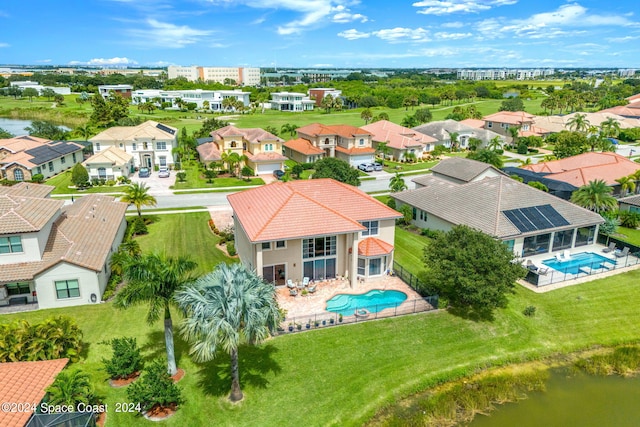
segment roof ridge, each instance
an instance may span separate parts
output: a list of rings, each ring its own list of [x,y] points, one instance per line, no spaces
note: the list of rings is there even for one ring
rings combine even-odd
[[[359,225],[362,226],[359,222],[353,219],[326,205],[315,200],[303,193],[296,189],[291,190],[295,192],[299,195],[315,204],[320,206],[336,214],[341,217]],[[339,182],[340,181],[335,181],[335,182],[345,186],[347,185]]]

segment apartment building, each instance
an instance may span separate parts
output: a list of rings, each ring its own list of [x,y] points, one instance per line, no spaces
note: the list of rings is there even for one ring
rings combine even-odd
[[[174,79],[179,77],[183,77],[190,81],[195,81],[199,80],[216,82],[221,83],[228,83],[230,79],[238,85],[245,86],[255,86],[260,84],[260,68],[240,67],[214,67],[192,66],[169,66],[167,71],[169,79]]]

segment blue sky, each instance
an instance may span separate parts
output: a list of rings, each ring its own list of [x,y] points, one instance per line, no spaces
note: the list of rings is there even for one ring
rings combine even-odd
[[[140,66],[195,65],[214,66],[371,68],[488,67],[609,67],[640,68],[640,10],[638,0],[592,0],[570,1],[525,0],[272,0],[6,0],[0,3],[0,64]]]

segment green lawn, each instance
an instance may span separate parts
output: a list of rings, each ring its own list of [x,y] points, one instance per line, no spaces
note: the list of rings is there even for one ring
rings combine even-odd
[[[71,171],[69,170],[61,173],[45,181],[44,184],[55,186],[55,188],[52,192],[52,194],[80,194],[103,193],[123,193],[123,186],[101,186],[91,187],[80,191],[74,188],[68,188],[74,184],[71,181]]]
[[[213,183],[209,183],[207,179],[203,177],[201,171],[196,167],[187,167],[184,171],[187,175],[185,182],[180,182],[177,180],[171,188],[175,190],[194,189],[205,189],[209,188],[214,189],[218,189],[228,187],[236,187],[258,185],[264,184],[262,178],[253,177],[246,181],[246,180],[233,177],[217,177],[212,179]]]
[[[401,172],[416,171],[420,171],[425,172],[427,171],[438,163],[438,160],[433,161],[429,161],[410,163],[404,163],[385,160],[384,163],[384,171],[391,173]]]
[[[634,245],[640,246],[640,230],[636,229],[629,228],[621,226],[617,226],[616,233],[613,237],[626,241]]]
[[[400,227],[395,227],[395,241],[394,260],[398,263],[403,266],[404,269],[417,276],[424,268],[423,255],[423,249],[429,240],[426,237],[416,234]]]

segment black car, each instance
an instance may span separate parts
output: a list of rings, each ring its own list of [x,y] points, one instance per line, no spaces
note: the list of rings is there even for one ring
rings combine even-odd
[[[279,181],[284,176],[285,172],[281,170],[277,170],[273,171],[273,176],[277,178]]]

